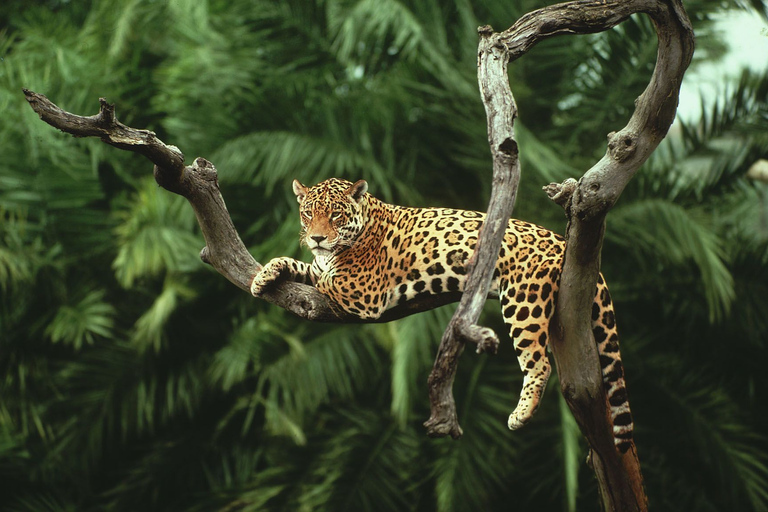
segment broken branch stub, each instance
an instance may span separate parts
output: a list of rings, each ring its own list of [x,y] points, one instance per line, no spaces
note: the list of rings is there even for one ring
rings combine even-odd
[[[648,510],[635,443],[623,456],[612,445],[611,425],[594,338],[591,329],[590,312],[600,264],[600,253],[605,227],[605,215],[616,202],[625,187],[666,134],[674,118],[683,75],[693,55],[694,39],[690,23],[680,0],[626,2],[627,7],[636,5],[652,18],[659,41],[656,66],[648,86],[636,101],[634,112],[625,128],[609,134],[606,155],[584,174],[578,184],[549,185],[547,193],[556,192],[557,202],[566,209],[568,220],[567,245],[556,312],[557,323],[552,330],[551,348],[557,367],[564,396],[590,446],[590,457],[596,476],[604,510]]]
[[[555,5],[526,14],[508,30],[497,34],[489,27],[481,27],[478,60],[478,80],[488,119],[488,136],[493,158],[493,188],[488,213],[473,257],[464,296],[454,292],[422,297],[387,311],[377,321],[387,321],[463,299],[445,334],[429,382],[432,413],[426,424],[429,434],[461,436],[451,389],[458,359],[465,341],[477,342],[480,350],[493,351],[499,339],[475,323],[487,295],[504,230],[513,207],[520,170],[512,123],[517,113],[507,77],[507,63],[520,57],[539,41],[559,34],[587,34],[609,29],[636,12],[651,16],[659,37],[658,61],[649,86],[637,100],[635,112],[626,128],[609,135],[607,155],[583,176],[579,183],[558,195],[569,210],[568,243],[557,308],[558,327],[554,328],[551,345],[566,398],[592,448],[592,457],[605,510],[647,510],[635,449],[619,458],[604,424],[607,416],[593,341],[588,327],[589,309],[596,280],[605,215],[639,167],[665,135],[675,114],[680,83],[693,51],[693,33],[680,0],[606,0],[602,2],[582,0]],[[86,118],[63,111],[40,94],[24,90],[30,104],[45,122],[77,137],[94,136],[117,148],[141,153],[155,164],[155,178],[161,186],[186,198],[194,208],[206,242],[200,258],[245,291],[261,266],[248,252],[233,225],[218,188],[215,166],[202,158],[184,167],[184,155],[175,147],[164,144],[150,131],[130,128],[117,121],[113,106],[102,100],[100,113]],[[336,322],[364,322],[344,312],[313,287],[291,282],[280,282],[261,297],[308,320]],[[604,402],[596,404],[594,391]]]

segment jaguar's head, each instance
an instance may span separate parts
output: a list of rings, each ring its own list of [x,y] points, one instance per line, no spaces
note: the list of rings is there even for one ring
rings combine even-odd
[[[363,230],[365,224],[363,204],[367,189],[367,182],[361,179],[354,183],[341,179],[331,178],[311,187],[304,186],[297,180],[293,180],[293,189],[300,206],[300,216],[302,228],[301,243],[306,244],[316,258],[325,259],[353,245],[355,240]]]

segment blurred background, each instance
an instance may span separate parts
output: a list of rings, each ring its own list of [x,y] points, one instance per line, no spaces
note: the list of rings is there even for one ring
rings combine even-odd
[[[0,505],[2,511],[569,511],[598,509],[594,475],[584,462],[587,449],[553,378],[540,410],[528,427],[512,433],[505,426],[523,380],[508,340],[494,357],[464,353],[454,388],[464,438],[429,440],[421,424],[429,416],[426,380],[452,306],[382,325],[350,326],[306,323],[235,288],[198,259],[203,241],[188,203],[155,185],[149,161],[94,140],[74,139],[41,122],[23,99],[22,86],[44,94],[66,110],[87,116],[97,112],[99,96],[114,102],[121,122],[152,130],[191,159],[201,155],[217,165],[222,194],[246,245],[261,263],[280,255],[311,259],[298,245],[299,222],[290,180],[312,184],[332,176],[368,180],[373,195],[396,204],[484,209],[490,192],[491,163],[476,76],[477,27],[486,23],[501,31],[542,0],[440,0],[207,0],[3,0],[0,13]],[[687,0],[697,37],[697,53],[684,85],[681,112],[669,136],[628,187],[609,217],[602,261],[616,304],[638,450],[653,511],[766,511],[768,507],[768,186],[757,170],[768,154],[768,3],[762,0]],[[624,126],[655,62],[656,37],[648,18],[634,17],[607,33],[547,40],[509,68],[520,114],[517,126],[524,172],[514,216],[564,232],[563,212],[540,191],[543,184],[580,175],[605,152],[606,133]],[[483,322],[505,334],[496,302],[489,302]]]

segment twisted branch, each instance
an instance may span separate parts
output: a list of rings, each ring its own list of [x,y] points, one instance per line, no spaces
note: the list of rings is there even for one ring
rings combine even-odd
[[[607,510],[648,510],[635,446],[622,456],[614,447],[611,425],[595,343],[591,330],[590,310],[597,280],[605,217],[629,181],[667,133],[675,115],[683,75],[692,58],[694,42],[692,28],[680,0],[620,0],[597,2],[584,0],[554,5],[527,14],[506,31],[494,34],[490,27],[481,27],[478,57],[478,76],[481,94],[487,113],[489,142],[494,161],[494,181],[487,219],[480,236],[464,296],[443,337],[429,383],[432,409],[430,419],[425,423],[431,435],[461,436],[451,389],[457,364],[468,331],[482,337],[483,331],[476,324],[501,244],[501,225],[505,226],[514,205],[519,169],[512,125],[517,113],[507,76],[507,63],[520,57],[541,40],[560,34],[587,34],[610,29],[636,12],[648,14],[655,25],[659,41],[656,67],[646,90],[636,101],[635,111],[626,128],[609,134],[607,154],[577,182],[573,180],[544,187],[551,198],[565,208],[569,220],[567,234],[568,242],[550,343],[564,396],[591,448],[590,459],[598,479],[603,508]]]

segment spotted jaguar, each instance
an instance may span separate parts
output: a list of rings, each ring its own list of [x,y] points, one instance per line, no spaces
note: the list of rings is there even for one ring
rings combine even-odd
[[[252,281],[251,293],[257,297],[272,283],[279,280],[290,280],[312,285],[347,312],[363,319],[376,319],[386,310],[421,295],[463,291],[467,272],[467,264],[474,251],[485,213],[445,208],[412,208],[388,204],[367,193],[368,185],[363,179],[354,183],[332,177],[310,188],[294,179],[293,190],[300,206],[301,240],[315,256],[311,264],[283,256],[269,261]],[[565,246],[564,237],[525,221],[511,219],[499,253],[490,293],[499,297],[504,321],[507,325],[524,379],[518,404],[508,419],[509,429],[518,429],[531,418],[539,403],[551,372],[551,364],[546,351],[549,335],[549,324],[555,309]],[[623,453],[630,447],[633,427],[626,391],[613,306],[606,283],[600,274],[592,308],[592,328],[597,344],[605,387],[610,404],[615,444]]]

